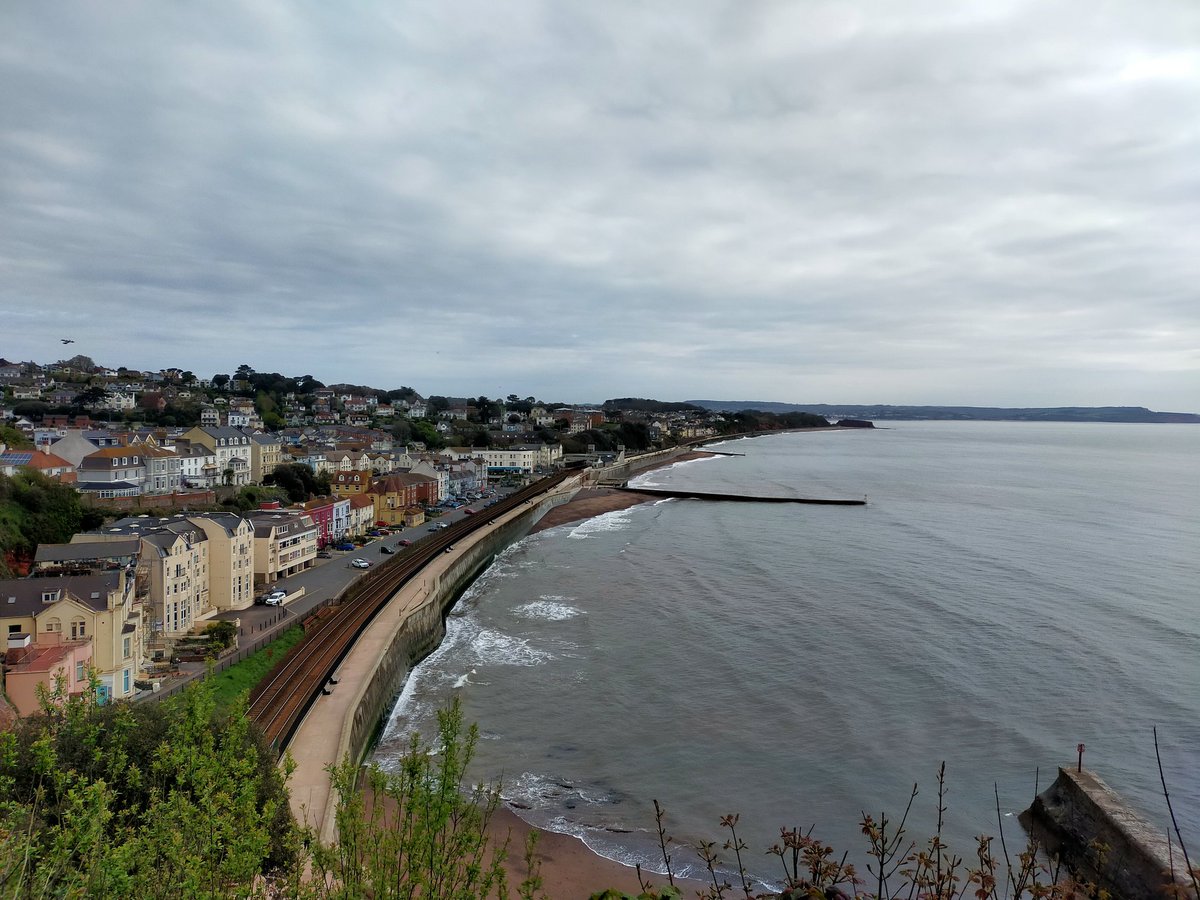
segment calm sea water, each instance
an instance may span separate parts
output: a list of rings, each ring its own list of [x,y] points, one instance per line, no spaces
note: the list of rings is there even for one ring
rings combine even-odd
[[[476,774],[503,780],[503,791],[535,825],[578,834],[605,856],[654,865],[652,799],[663,802],[676,841],[721,840],[719,816],[739,811],[752,871],[771,881],[779,862],[762,854],[783,825],[808,827],[861,862],[865,845],[857,827],[863,811],[901,815],[914,782],[921,786],[909,821],[913,836],[927,836],[936,816],[936,769],[946,762],[951,847],[967,856],[973,835],[1004,828],[1010,846],[1022,836],[1014,815],[1030,804],[1038,774],[1043,788],[1085,742],[1085,762],[1156,823],[1166,824],[1150,730],[1157,725],[1176,810],[1196,854],[1200,836],[1200,427],[994,423],[897,423],[886,429],[782,435],[722,445],[745,456],[690,462],[643,476],[641,483],[701,490],[870,499],[867,508],[664,501],[541,532],[508,549],[454,608],[445,644],[411,676],[375,755],[385,765],[401,751],[409,731],[434,732],[434,711],[456,694],[482,732]]]

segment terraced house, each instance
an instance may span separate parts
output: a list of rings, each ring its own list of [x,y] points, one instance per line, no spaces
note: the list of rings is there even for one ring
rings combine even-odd
[[[198,443],[206,447],[214,453],[221,483],[238,486],[249,484],[251,479],[252,442],[250,436],[239,429],[226,426],[209,427],[197,426],[184,433],[183,438],[194,443]]]
[[[149,644],[151,649],[163,649],[174,639],[189,632],[196,622],[215,613],[209,598],[209,543],[205,531],[187,520],[141,518],[121,519],[101,531],[80,533],[72,537],[72,543],[116,542],[136,538],[140,539],[139,568],[144,570],[148,578],[151,616]]]
[[[253,511],[248,517],[253,525],[255,545],[254,554],[255,577],[257,583],[271,583],[315,565],[318,548],[318,529],[312,518],[305,514],[276,509]]]
[[[74,565],[81,574],[0,580],[0,628],[7,634],[11,649],[18,650],[6,688],[23,716],[37,710],[36,684],[52,687],[59,672],[67,679],[67,689],[83,690],[87,684],[86,665],[97,669],[99,700],[124,699],[133,696],[135,674],[143,665],[143,637],[140,610],[135,606],[134,577],[130,568],[103,569]],[[59,556],[73,556],[63,545],[47,545],[50,555],[55,555],[53,547],[60,548]],[[95,556],[84,550],[82,557]]]

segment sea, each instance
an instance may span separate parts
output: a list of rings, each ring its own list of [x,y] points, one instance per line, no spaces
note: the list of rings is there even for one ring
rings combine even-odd
[[[645,474],[636,485],[769,496],[868,499],[863,507],[664,500],[541,531],[506,549],[453,607],[443,644],[409,676],[372,758],[384,768],[394,766],[414,730],[432,741],[437,711],[456,696],[480,733],[473,775],[494,782],[519,815],[541,828],[579,835],[597,854],[662,872],[653,801],[665,809],[674,872],[700,874],[696,843],[715,840],[725,867],[733,864],[720,818],[735,813],[745,867],[764,885],[778,884],[781,862],[766,852],[785,827],[808,830],[865,871],[867,848],[860,824],[867,813],[897,828],[916,789],[904,827],[912,841],[928,840],[943,806],[943,836],[953,851],[972,859],[976,834],[1003,835],[1010,852],[1025,840],[1018,816],[1063,767],[1084,762],[1156,826],[1170,826],[1155,753],[1155,729],[1171,800],[1194,860],[1200,853],[1200,426],[897,421],[874,429],[787,433],[711,445],[733,455],[690,461]]]

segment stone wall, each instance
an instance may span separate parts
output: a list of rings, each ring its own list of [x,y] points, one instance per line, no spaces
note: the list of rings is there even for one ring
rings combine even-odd
[[[1092,772],[1061,769],[1055,782],[1037,797],[1029,812],[1035,823],[1060,842],[1063,858],[1086,878],[1095,878],[1116,896],[1130,900],[1147,900],[1167,896],[1171,866],[1166,836],[1161,829],[1153,827],[1127,806],[1115,792]],[[1179,847],[1174,847],[1175,871],[1181,875],[1184,867]],[[1108,847],[1097,866],[1093,842],[1100,843]],[[1183,892],[1173,896],[1196,898],[1187,881]],[[1181,876],[1178,884],[1186,883]]]

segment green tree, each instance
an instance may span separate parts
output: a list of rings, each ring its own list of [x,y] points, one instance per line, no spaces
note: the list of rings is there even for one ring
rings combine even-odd
[[[365,780],[374,799],[368,812],[360,786],[358,767],[349,759],[331,771],[338,799],[336,817],[340,842],[332,846],[314,844],[315,885],[334,884],[336,897],[408,897],[506,900],[511,894],[503,864],[508,852],[507,843],[490,849],[487,828],[500,800],[498,789],[480,785],[469,792],[466,773],[478,742],[478,729],[464,727],[461,707],[456,698],[449,709],[438,712],[439,731],[435,754],[415,735],[395,774],[386,774],[375,765],[365,771]],[[521,898],[543,897],[539,872],[532,845],[526,854],[531,864],[530,878],[517,887]]]
[[[327,473],[322,473],[322,477],[316,476],[308,466],[297,463],[286,463],[277,467],[274,472],[264,478],[264,484],[276,485],[284,491],[293,503],[303,502],[319,494],[329,493],[329,481]]]
[[[272,752],[252,729],[241,704],[228,715],[217,713],[211,684],[202,680],[177,697],[155,704],[96,706],[93,692],[68,697],[61,682],[46,698],[43,714],[19,722],[14,731],[0,734],[0,886],[7,897],[209,897],[248,896],[256,878],[278,867],[294,870],[294,831],[286,799],[286,774],[277,770]]]
[[[8,448],[14,450],[31,449],[35,446],[20,430],[11,426],[0,424],[0,443],[5,444]]]
[[[413,420],[411,424],[414,439],[421,441],[431,450],[439,449],[445,446],[445,441],[432,423],[427,420]]]

